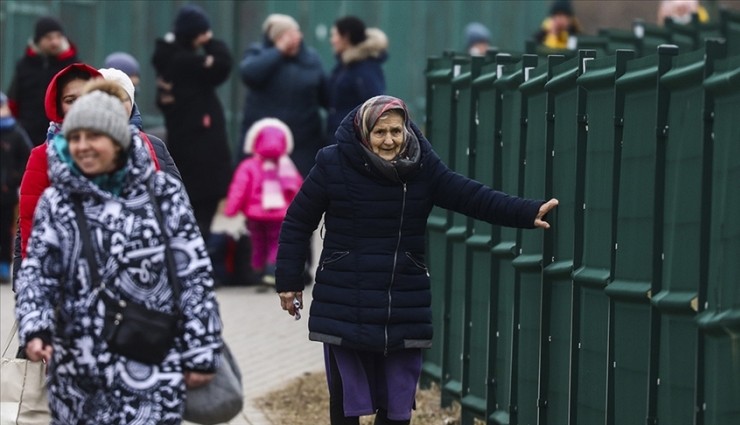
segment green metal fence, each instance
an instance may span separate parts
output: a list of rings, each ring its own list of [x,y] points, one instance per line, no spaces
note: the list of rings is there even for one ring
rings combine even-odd
[[[740,293],[736,283],[740,270],[740,224],[734,217],[740,206],[740,56],[731,54],[733,45],[721,39],[705,39],[699,49],[660,45],[654,54],[640,57],[634,50],[619,50],[608,56],[593,50],[580,50],[574,57],[495,54],[468,62],[461,58],[430,61],[429,84],[444,74],[447,91],[430,106],[430,140],[452,168],[508,193],[543,199],[558,197],[561,204],[549,219],[554,228],[545,232],[498,228],[437,210],[430,220],[429,249],[433,290],[446,298],[435,304],[435,316],[442,316],[442,327],[426,362],[441,366],[442,404],[460,401],[463,425],[479,420],[491,424],[687,424],[728,425],[740,422]]]

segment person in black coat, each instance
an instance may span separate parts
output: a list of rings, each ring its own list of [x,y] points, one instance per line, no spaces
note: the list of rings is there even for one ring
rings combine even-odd
[[[232,66],[232,59],[228,48],[224,42],[213,37],[209,20],[204,11],[196,5],[186,5],[179,10],[174,23],[174,32],[157,39],[152,61],[157,73],[157,104],[164,116],[169,150],[182,176],[183,181],[193,207],[197,222],[206,242],[210,233],[210,226],[220,200],[225,197],[232,172],[232,164],[223,108],[215,89],[227,80]]]
[[[424,257],[427,219],[434,205],[498,225],[523,228],[549,228],[543,217],[558,204],[558,200],[541,201],[509,196],[450,170],[439,158],[417,127],[411,121],[404,101],[390,96],[375,96],[348,113],[337,132],[337,144],[323,148],[317,155],[316,163],[287,212],[280,234],[276,276],[276,287],[282,308],[294,316],[298,311],[294,302],[302,304],[302,271],[310,236],[324,215],[325,226],[323,246],[316,275],[308,327],[310,339],[324,343],[330,394],[331,424],[358,424],[358,416],[377,413],[375,424],[409,424],[422,362],[421,349],[431,347],[432,331],[431,288]]]
[[[16,63],[14,76],[7,94],[11,111],[21,126],[25,129],[34,145],[38,146],[45,142],[49,121],[46,116],[44,102],[47,86],[55,75],[70,64],[78,62],[77,49],[66,37],[61,23],[55,17],[41,17],[36,21],[33,39],[29,41],[24,56]]]
[[[26,163],[33,145],[24,129],[19,125],[11,114],[8,104],[8,97],[0,91],[0,282],[5,283],[10,280],[10,266],[13,255],[13,228],[19,200],[19,187]]]
[[[350,111],[368,99],[385,93],[386,87],[382,66],[387,58],[388,39],[384,32],[377,28],[367,28],[362,20],[353,16],[346,16],[335,21],[331,31],[331,43],[337,58],[337,62],[329,78],[329,106],[327,122],[328,137],[331,143],[335,142],[334,134],[342,120]]]

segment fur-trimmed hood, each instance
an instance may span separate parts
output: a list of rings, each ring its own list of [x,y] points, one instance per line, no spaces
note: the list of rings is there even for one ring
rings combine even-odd
[[[385,33],[381,30],[377,28],[366,28],[366,39],[358,45],[348,47],[340,56],[343,64],[347,64],[364,60],[370,58],[380,58],[385,56],[388,46],[388,39]]]
[[[288,126],[282,121],[276,118],[264,118],[255,122],[248,130],[245,137],[243,149],[244,153],[249,154],[258,154],[264,157],[278,157],[283,155],[292,153],[294,146],[293,134]],[[273,143],[264,140],[258,145],[256,145],[258,135],[267,128],[273,128],[282,132],[284,136],[284,146],[277,146]]]

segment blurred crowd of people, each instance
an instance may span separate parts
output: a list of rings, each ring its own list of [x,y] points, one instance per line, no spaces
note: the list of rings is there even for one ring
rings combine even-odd
[[[283,309],[296,316],[302,306],[302,289],[313,282],[310,238],[324,216],[327,224],[319,274],[323,288],[314,292],[310,338],[325,343],[332,424],[357,424],[357,416],[377,413],[376,424],[409,424],[421,363],[421,349],[431,345],[429,278],[423,258],[427,216],[436,205],[494,223],[520,228],[550,228],[544,217],[558,203],[510,197],[453,172],[436,156],[402,100],[387,95],[383,65],[388,57],[389,41],[382,29],[369,27],[357,16],[342,16],[332,23],[330,40],[336,62],[327,73],[317,52],[305,43],[299,23],[290,15],[271,13],[261,25],[262,39],[250,45],[238,61],[225,41],[215,35],[208,14],[196,4],[179,7],[170,32],[157,39],[150,62],[156,74],[156,104],[164,119],[164,140],[148,132],[136,102],[141,75],[141,63],[128,52],[112,52],[99,67],[83,62],[57,17],[38,18],[24,55],[17,63],[8,94],[0,93],[2,188],[0,198],[0,280],[14,282],[21,357],[50,362],[49,397],[53,423],[135,423],[141,410],[161,424],[180,423],[185,389],[207,384],[213,377],[223,345],[214,287],[226,282],[275,284]],[[164,315],[179,312],[184,330],[161,358],[149,362],[151,376],[143,385],[127,366],[127,353],[116,352],[106,335],[104,298],[141,304]],[[562,50],[581,29],[570,1],[555,0],[535,37],[542,46]],[[217,93],[235,68],[246,89],[238,153],[232,152],[225,111]],[[225,253],[222,239],[210,230],[221,205],[225,216],[240,216],[247,233],[247,250]],[[465,52],[477,57],[492,49],[492,32],[481,22],[472,22],[464,29]],[[696,1],[664,0],[659,17],[702,13]],[[224,263],[249,263],[249,275],[232,279]],[[499,212],[483,205],[504,205]],[[402,313],[392,322],[392,309]],[[391,305],[394,295],[403,305]],[[353,299],[360,292],[368,299]]]

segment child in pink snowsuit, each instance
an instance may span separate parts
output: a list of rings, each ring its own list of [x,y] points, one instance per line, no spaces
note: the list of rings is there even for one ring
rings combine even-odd
[[[280,228],[288,207],[303,183],[302,177],[288,156],[293,148],[293,136],[286,124],[276,118],[265,118],[254,123],[247,132],[244,144],[244,152],[252,155],[240,163],[232,178],[224,212],[225,216],[233,216],[241,211],[247,218],[246,224],[252,241],[252,267],[255,272],[263,274],[263,283],[274,284],[274,275]]]

